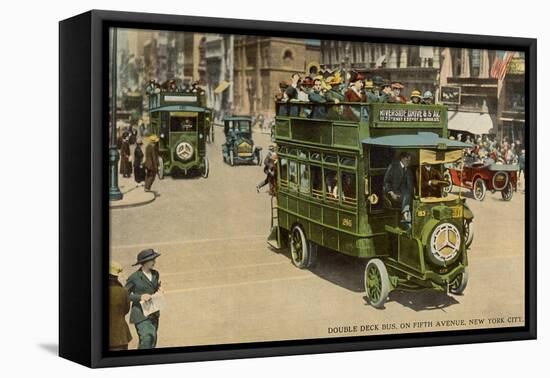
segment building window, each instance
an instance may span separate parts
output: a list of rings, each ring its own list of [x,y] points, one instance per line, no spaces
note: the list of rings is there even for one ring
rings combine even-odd
[[[294,59],[293,52],[289,49],[285,49],[283,55],[283,60],[285,64],[287,64],[291,63]]]

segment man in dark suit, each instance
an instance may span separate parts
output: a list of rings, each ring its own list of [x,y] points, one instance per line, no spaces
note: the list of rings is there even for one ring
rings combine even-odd
[[[137,261],[134,265],[141,265],[141,267],[129,277],[125,286],[128,292],[132,305],[130,316],[130,323],[134,324],[139,337],[139,342],[138,349],[148,349],[155,348],[157,341],[157,334],[159,325],[160,311],[155,312],[145,316],[140,301],[146,302],[151,300],[151,296],[161,290],[160,285],[161,285],[158,271],[153,269],[156,259],[160,254],[152,249],[147,249],[140,252],[137,257]]]
[[[163,167],[159,167],[159,163],[157,146],[159,141],[158,137],[155,135],[151,135],[149,138],[149,142],[146,147],[145,152],[145,161],[144,165],[146,170],[145,184],[144,188],[146,192],[151,191],[151,187],[154,181],[159,169],[163,169]]]
[[[409,224],[411,221],[411,198],[413,194],[414,186],[414,179],[412,173],[408,168],[411,161],[411,155],[407,152],[401,152],[398,160],[392,162],[388,168],[384,177],[384,194],[390,201],[393,206],[401,206],[402,222]]]

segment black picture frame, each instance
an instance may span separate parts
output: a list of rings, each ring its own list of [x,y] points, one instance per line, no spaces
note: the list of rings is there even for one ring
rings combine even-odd
[[[59,23],[59,80],[60,154],[59,295],[59,356],[90,367],[103,367],[287,355],[488,342],[535,339],[537,334],[536,297],[536,87],[537,44],[535,39],[381,29],[290,23],[92,10]],[[523,327],[407,334],[384,336],[369,336],[171,348],[146,351],[108,352],[106,347],[107,297],[106,277],[109,252],[109,219],[107,135],[105,125],[108,121],[108,27],[263,35],[348,40],[366,40],[377,42],[509,50],[525,52],[526,106],[526,168],[530,173],[526,194],[525,219],[525,323]]]

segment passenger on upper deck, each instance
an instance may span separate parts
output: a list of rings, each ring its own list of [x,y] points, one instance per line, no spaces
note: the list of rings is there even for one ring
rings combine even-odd
[[[413,104],[421,104],[422,100],[421,93],[419,90],[413,90],[410,97],[411,101],[409,101]]]
[[[314,81],[313,89],[309,95],[309,101],[313,103],[320,104],[324,104],[328,101],[323,94],[322,89],[322,84],[321,79],[316,78]],[[313,106],[312,118],[326,118],[327,111],[324,106]]]
[[[402,83],[398,81],[392,81],[391,86],[392,94],[389,100],[390,103],[400,103],[404,104],[407,103],[407,97],[403,96],[401,92],[404,87]]]
[[[352,85],[345,93],[344,97],[345,97],[344,101],[349,102],[366,102],[366,97],[363,91],[365,77],[361,74],[352,72],[352,76],[350,80]]]
[[[298,100],[298,86],[301,79],[300,74],[296,73],[293,73],[291,77],[291,84],[285,89],[285,93],[287,98],[287,101]]]
[[[377,75],[372,78],[372,88],[368,89],[366,94],[368,103],[374,103],[387,102],[389,98],[389,94],[391,90],[389,86],[382,92],[382,87],[384,84],[384,80],[381,76]]]
[[[340,102],[344,101],[344,96],[340,89],[342,83],[342,79],[338,71],[334,76],[327,77],[326,82],[331,88],[325,93],[325,97],[329,102],[331,101],[337,104]]]
[[[428,90],[424,92],[423,99],[422,103],[425,104],[430,105],[434,104],[434,97],[431,91]]]
[[[298,100],[304,102],[308,102],[309,100],[309,94],[311,93],[314,82],[309,76],[307,76],[299,83],[298,90]]]

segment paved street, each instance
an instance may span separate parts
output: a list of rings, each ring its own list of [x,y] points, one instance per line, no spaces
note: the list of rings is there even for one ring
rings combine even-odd
[[[220,144],[224,142],[221,129],[217,127],[215,143],[207,146],[211,169],[209,178],[173,179],[169,177],[154,183],[153,188],[159,195],[154,202],[140,207],[111,210],[111,236],[112,258],[122,263],[128,276],[136,267],[131,267],[139,250],[151,247],[163,254],[156,262],[169,305],[161,314],[158,347],[245,342],[372,334],[519,325],[523,323],[524,237],[524,195],[518,191],[510,202],[501,201],[500,193],[488,194],[483,202],[467,200],[475,215],[475,237],[470,253],[470,282],[463,296],[449,296],[429,291],[417,293],[393,292],[384,310],[373,309],[364,299],[363,279],[364,261],[325,251],[320,252],[318,263],[311,271],[297,269],[291,263],[288,251],[276,252],[268,248],[266,241],[270,225],[270,197],[264,192],[256,194],[255,186],[264,176],[260,166],[231,167],[222,161]],[[256,133],[254,140],[266,150],[269,143],[269,135]],[[136,348],[137,337],[132,325],[133,340],[129,348]],[[489,318],[504,318],[493,323],[487,324]],[[476,318],[484,320],[483,324],[469,322]],[[438,320],[452,323],[437,324]]]

